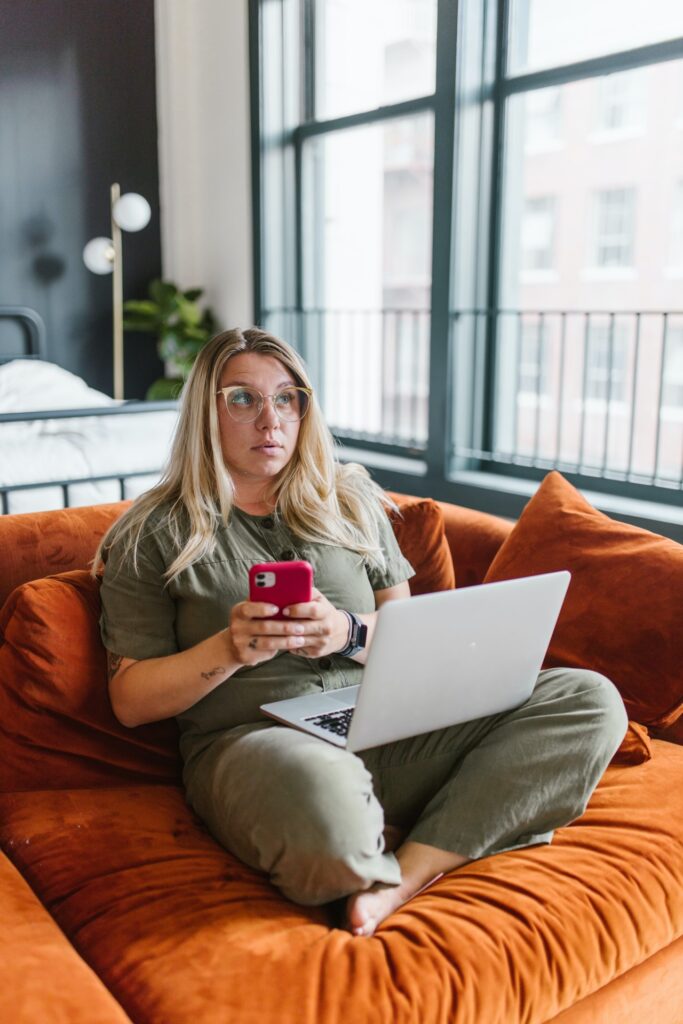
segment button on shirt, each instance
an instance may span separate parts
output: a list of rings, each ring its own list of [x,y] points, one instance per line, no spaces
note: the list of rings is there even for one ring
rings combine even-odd
[[[314,568],[314,584],[334,606],[362,613],[375,610],[374,591],[393,586],[410,578],[414,571],[401,553],[387,517],[380,512],[381,545],[387,562],[383,570],[368,565],[360,554],[338,546],[301,541],[278,516],[253,516],[234,508],[228,525],[218,524],[214,550],[185,569],[168,585],[162,575],[177,555],[159,509],[149,518],[139,542],[136,573],[131,556],[125,557],[116,542],[108,553],[101,590],[102,612],[100,623],[104,645],[115,654],[139,660],[166,656],[189,648],[229,626],[232,605],[248,599],[248,570],[252,564],[305,558]],[[243,667],[177,718],[181,734],[181,754],[185,760],[206,747],[222,731],[261,720],[260,704],[359,683],[363,668],[352,660],[335,654],[314,660],[291,652],[283,652],[257,665]]]

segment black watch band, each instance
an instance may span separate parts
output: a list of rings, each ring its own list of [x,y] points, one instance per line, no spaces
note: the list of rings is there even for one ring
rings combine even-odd
[[[361,651],[366,647],[367,637],[367,625],[363,623],[359,617],[353,613],[343,609],[345,615],[349,618],[350,630],[349,638],[345,647],[336,653],[343,656],[352,657]]]

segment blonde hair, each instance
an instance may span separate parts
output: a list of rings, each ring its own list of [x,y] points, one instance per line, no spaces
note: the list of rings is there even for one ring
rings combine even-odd
[[[235,328],[218,334],[200,351],[184,388],[172,447],[160,481],[142,496],[105,532],[94,558],[92,573],[96,575],[103,557],[115,542],[123,545],[123,558],[131,554],[136,572],[139,541],[149,518],[154,515],[154,530],[169,531],[177,555],[164,574],[168,583],[196,561],[212,552],[216,541],[217,513],[226,526],[234,504],[235,492],[231,476],[223,461],[218,414],[215,397],[226,362],[240,352],[275,357],[288,369],[299,386],[311,387],[305,366],[296,351],[284,341],[257,327],[241,330]],[[380,518],[382,506],[397,508],[360,464],[341,464],[336,457],[334,441],[313,394],[307,413],[301,421],[296,448],[288,464],[265,495],[275,501],[277,512],[295,535],[305,541],[349,548],[377,567],[384,568],[384,557],[380,544]]]

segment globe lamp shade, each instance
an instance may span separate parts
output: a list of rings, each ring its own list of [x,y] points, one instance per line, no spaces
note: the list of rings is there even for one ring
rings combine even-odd
[[[151,216],[151,209],[147,200],[142,196],[136,193],[126,193],[116,200],[113,205],[113,216],[115,221],[121,229],[131,232],[141,231],[149,223]]]
[[[90,240],[83,249],[83,259],[86,266],[93,273],[102,275],[112,273],[113,269],[114,251],[112,240],[105,237],[97,237]]]

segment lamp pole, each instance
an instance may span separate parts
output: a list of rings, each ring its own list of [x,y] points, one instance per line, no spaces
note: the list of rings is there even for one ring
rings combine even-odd
[[[151,215],[150,205],[144,197],[136,193],[127,193],[121,197],[119,183],[110,185],[111,239],[99,236],[90,240],[83,249],[83,259],[86,266],[91,272],[100,275],[112,273],[113,301],[113,397],[119,400],[124,399],[123,307],[122,230],[134,232],[142,230],[149,222]]]
[[[111,218],[112,246],[114,251],[113,262],[113,278],[112,282],[113,292],[113,397],[117,399],[124,399],[124,368],[123,345],[123,291],[122,268],[122,247],[121,230],[114,217],[114,205],[120,197],[120,188],[118,183],[113,183],[111,187]]]

